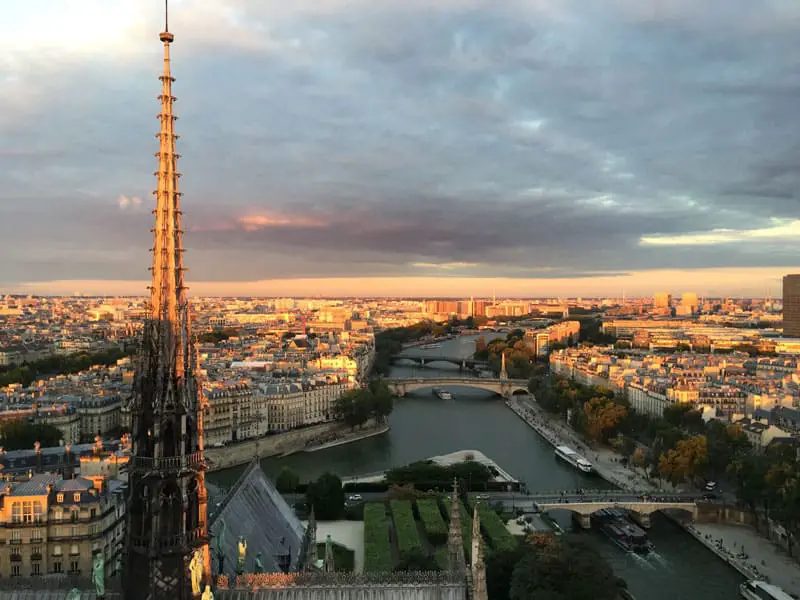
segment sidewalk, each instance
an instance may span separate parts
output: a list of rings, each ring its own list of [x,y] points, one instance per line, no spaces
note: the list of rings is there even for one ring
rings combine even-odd
[[[747,571],[750,578],[765,580],[780,587],[788,593],[800,596],[800,568],[797,563],[766,538],[760,536],[755,530],[744,526],[711,523],[690,525],[686,528],[705,544],[710,547],[724,559],[740,570]],[[747,556],[746,560],[740,556],[743,551]]]
[[[560,445],[568,445],[592,462],[599,475],[607,481],[627,491],[651,491],[659,489],[655,485],[646,479],[642,474],[624,466],[613,450],[604,448],[596,449],[589,448],[572,429],[545,411],[531,398],[526,398],[521,400],[513,399],[508,401],[509,407],[516,412],[515,408],[522,411],[521,417],[543,437],[555,446]]]

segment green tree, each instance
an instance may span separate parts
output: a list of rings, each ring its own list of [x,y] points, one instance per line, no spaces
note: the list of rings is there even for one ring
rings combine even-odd
[[[486,577],[488,597],[494,600],[509,600],[509,596],[511,581],[515,566],[520,561],[527,551],[525,545],[519,544],[512,548],[499,550],[488,553],[486,560]]]
[[[584,404],[584,412],[586,419],[588,432],[591,438],[597,441],[607,442],[618,426],[627,415],[627,408],[611,399],[600,397],[595,397]]]
[[[0,439],[5,450],[33,449],[35,442],[39,442],[42,447],[49,447],[58,446],[63,436],[60,430],[53,426],[48,424],[33,424],[23,420],[16,420],[3,423],[0,427]]]
[[[299,476],[295,471],[284,465],[275,480],[275,486],[280,493],[294,493],[298,488],[300,484],[300,480]]]
[[[342,517],[344,513],[345,495],[342,484],[341,479],[334,474],[327,472],[319,477],[316,481],[309,483],[306,493],[306,499],[309,509],[313,508],[317,519],[324,520],[336,520]]]

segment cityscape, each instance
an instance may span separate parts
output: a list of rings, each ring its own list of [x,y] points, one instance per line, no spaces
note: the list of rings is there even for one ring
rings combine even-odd
[[[799,121],[784,108],[800,83],[787,54],[800,26],[800,8],[775,2],[757,12],[737,3],[713,12],[681,2],[468,2],[306,3],[114,0],[97,6],[51,4],[52,15],[10,8],[9,62],[0,64],[0,89],[11,89],[0,133],[34,132],[0,154],[9,176],[0,190],[5,260],[0,273],[0,599],[118,600],[675,600],[783,600],[800,597],[800,263],[796,258]],[[46,61],[53,82],[36,86],[30,73]],[[154,185],[139,167],[155,151]],[[51,136],[70,137],[79,123],[69,154]],[[70,94],[91,80],[92,100]],[[41,170],[35,178],[25,171],[30,156]],[[92,138],[119,129],[117,140]],[[28,25],[42,16],[42,33]]]

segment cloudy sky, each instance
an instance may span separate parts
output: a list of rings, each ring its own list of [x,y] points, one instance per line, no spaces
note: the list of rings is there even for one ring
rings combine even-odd
[[[226,293],[348,293],[589,295],[694,290],[707,294],[778,294],[781,275],[800,266],[800,2],[793,0],[183,0],[171,0],[170,29],[176,33],[173,55],[190,278],[196,291]],[[27,0],[0,9],[0,290],[144,292],[155,161],[163,5],[157,0]]]

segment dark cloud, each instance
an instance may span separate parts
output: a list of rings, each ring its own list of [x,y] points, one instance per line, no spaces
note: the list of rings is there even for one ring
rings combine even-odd
[[[444,2],[434,11],[422,3],[333,3],[323,12],[303,2],[275,17],[273,4],[237,0],[223,31],[239,31],[239,38],[217,36],[203,44],[198,34],[178,31],[173,53],[185,208],[191,277],[210,280],[278,277],[421,274],[518,277],[577,276],[660,267],[764,266],[790,264],[798,248],[792,239],[705,246],[642,246],[640,238],[727,229],[766,228],[773,218],[795,218],[800,185],[800,112],[800,67],[795,50],[798,30],[797,9],[774,0],[755,13],[750,4],[736,0],[711,13],[693,2],[663,1],[657,11],[648,3],[608,0],[601,9],[576,2]],[[122,59],[60,61],[51,55],[30,59],[24,64],[42,77],[18,79],[28,103],[1,99],[0,135],[12,141],[0,154],[0,251],[13,258],[0,273],[0,282],[64,278],[142,278],[148,263],[150,190],[153,184],[159,60],[159,46],[150,35]],[[119,196],[143,198],[142,204],[119,209]],[[0,78],[18,76],[19,66],[0,64]],[[447,270],[417,266],[463,263]]]

